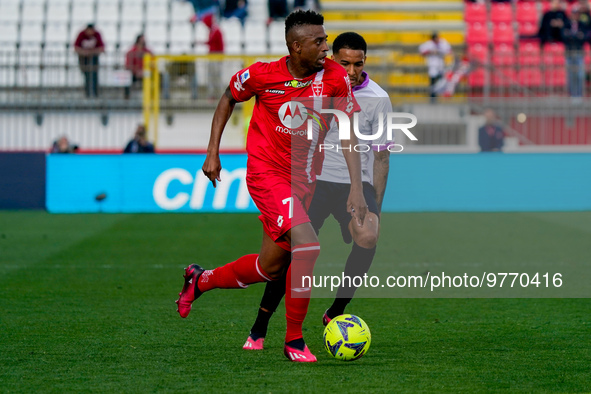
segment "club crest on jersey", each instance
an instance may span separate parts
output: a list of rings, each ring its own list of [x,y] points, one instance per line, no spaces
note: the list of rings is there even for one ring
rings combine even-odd
[[[246,82],[245,81],[249,79],[250,77],[249,69],[246,69],[240,76],[240,81],[242,84]]]
[[[322,96],[323,90],[323,82],[319,81],[315,81],[314,83],[313,81],[312,87],[314,96],[318,96],[316,97]]]
[[[309,86],[311,83],[312,85],[313,80],[308,81],[304,82],[295,80],[290,80],[292,81],[288,81],[283,84],[287,87],[298,88],[303,88]]]

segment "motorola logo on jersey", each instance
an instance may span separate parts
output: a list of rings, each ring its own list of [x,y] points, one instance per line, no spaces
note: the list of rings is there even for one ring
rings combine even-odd
[[[278,114],[280,120],[283,125],[287,128],[292,129],[296,129],[302,126],[308,117],[308,112],[306,108],[303,103],[295,101],[290,101],[284,103],[280,108]]]

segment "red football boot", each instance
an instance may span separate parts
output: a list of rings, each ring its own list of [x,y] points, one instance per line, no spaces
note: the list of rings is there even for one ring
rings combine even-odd
[[[185,282],[182,290],[179,294],[179,299],[175,302],[178,306],[177,310],[182,318],[186,318],[190,312],[192,303],[202,294],[197,285],[198,279],[205,270],[197,264],[192,264],[185,269]]]
[[[295,362],[316,362],[317,358],[312,354],[306,345],[304,346],[304,350],[300,350],[291,346],[285,345],[284,350],[284,354],[290,361]]]

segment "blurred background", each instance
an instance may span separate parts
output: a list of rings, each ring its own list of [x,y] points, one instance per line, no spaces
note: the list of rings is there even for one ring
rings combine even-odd
[[[343,31],[355,31],[364,36],[370,46],[365,71],[389,93],[396,111],[415,113],[419,123],[412,129],[418,140],[399,139],[405,153],[552,152],[591,152],[591,122],[589,92],[591,21],[588,1],[515,1],[511,2],[442,0],[430,1],[381,0],[371,1],[329,0],[315,1],[281,0],[0,0],[0,152],[11,159],[3,159],[5,177],[16,168],[14,152],[105,154],[126,152],[203,153],[207,144],[213,111],[232,74],[254,61],[275,59],[287,54],[284,39],[284,18],[294,8],[315,9],[323,13],[330,42]],[[240,104],[228,124],[222,145],[228,154],[244,152],[245,135],[253,103]]]

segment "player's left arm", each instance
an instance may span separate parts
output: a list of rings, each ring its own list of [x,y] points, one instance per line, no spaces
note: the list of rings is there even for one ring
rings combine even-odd
[[[349,118],[349,139],[342,139],[341,142],[342,151],[348,168],[351,184],[350,191],[347,202],[347,212],[350,212],[359,227],[363,226],[363,223],[368,210],[368,207],[363,194],[363,189],[361,171],[361,161],[359,152],[355,151],[354,147],[358,144],[358,140],[354,132],[354,113],[361,110],[353,94],[349,78],[344,70],[339,65],[336,72],[341,75],[335,79],[333,97],[333,102],[339,110],[344,111]]]
[[[388,179],[390,164],[390,152],[387,148],[395,141],[387,141],[387,133],[383,133],[380,141],[378,141],[377,150],[374,149],[373,180],[373,184],[376,195],[376,202],[378,207],[378,211],[381,215],[383,201]],[[372,125],[373,133],[375,134],[379,128],[380,121],[379,117],[382,116],[382,124],[387,125],[387,114],[392,111],[392,106],[389,97],[383,97],[378,102],[378,107],[374,113]]]
[[[379,151],[374,151],[373,179],[373,183],[376,194],[376,202],[378,207],[378,211],[381,215],[383,200],[387,184],[390,165],[390,153],[388,149],[386,149]]]
[[[347,211],[351,213],[356,220],[358,226],[362,226],[367,212],[367,204],[363,195],[363,190],[361,172],[361,163],[359,153],[352,148],[358,144],[358,140],[353,131],[353,120],[351,116],[350,122],[351,126],[350,135],[350,139],[345,139],[341,140],[342,153],[343,153],[349,172],[351,184],[350,192],[347,203]]]

